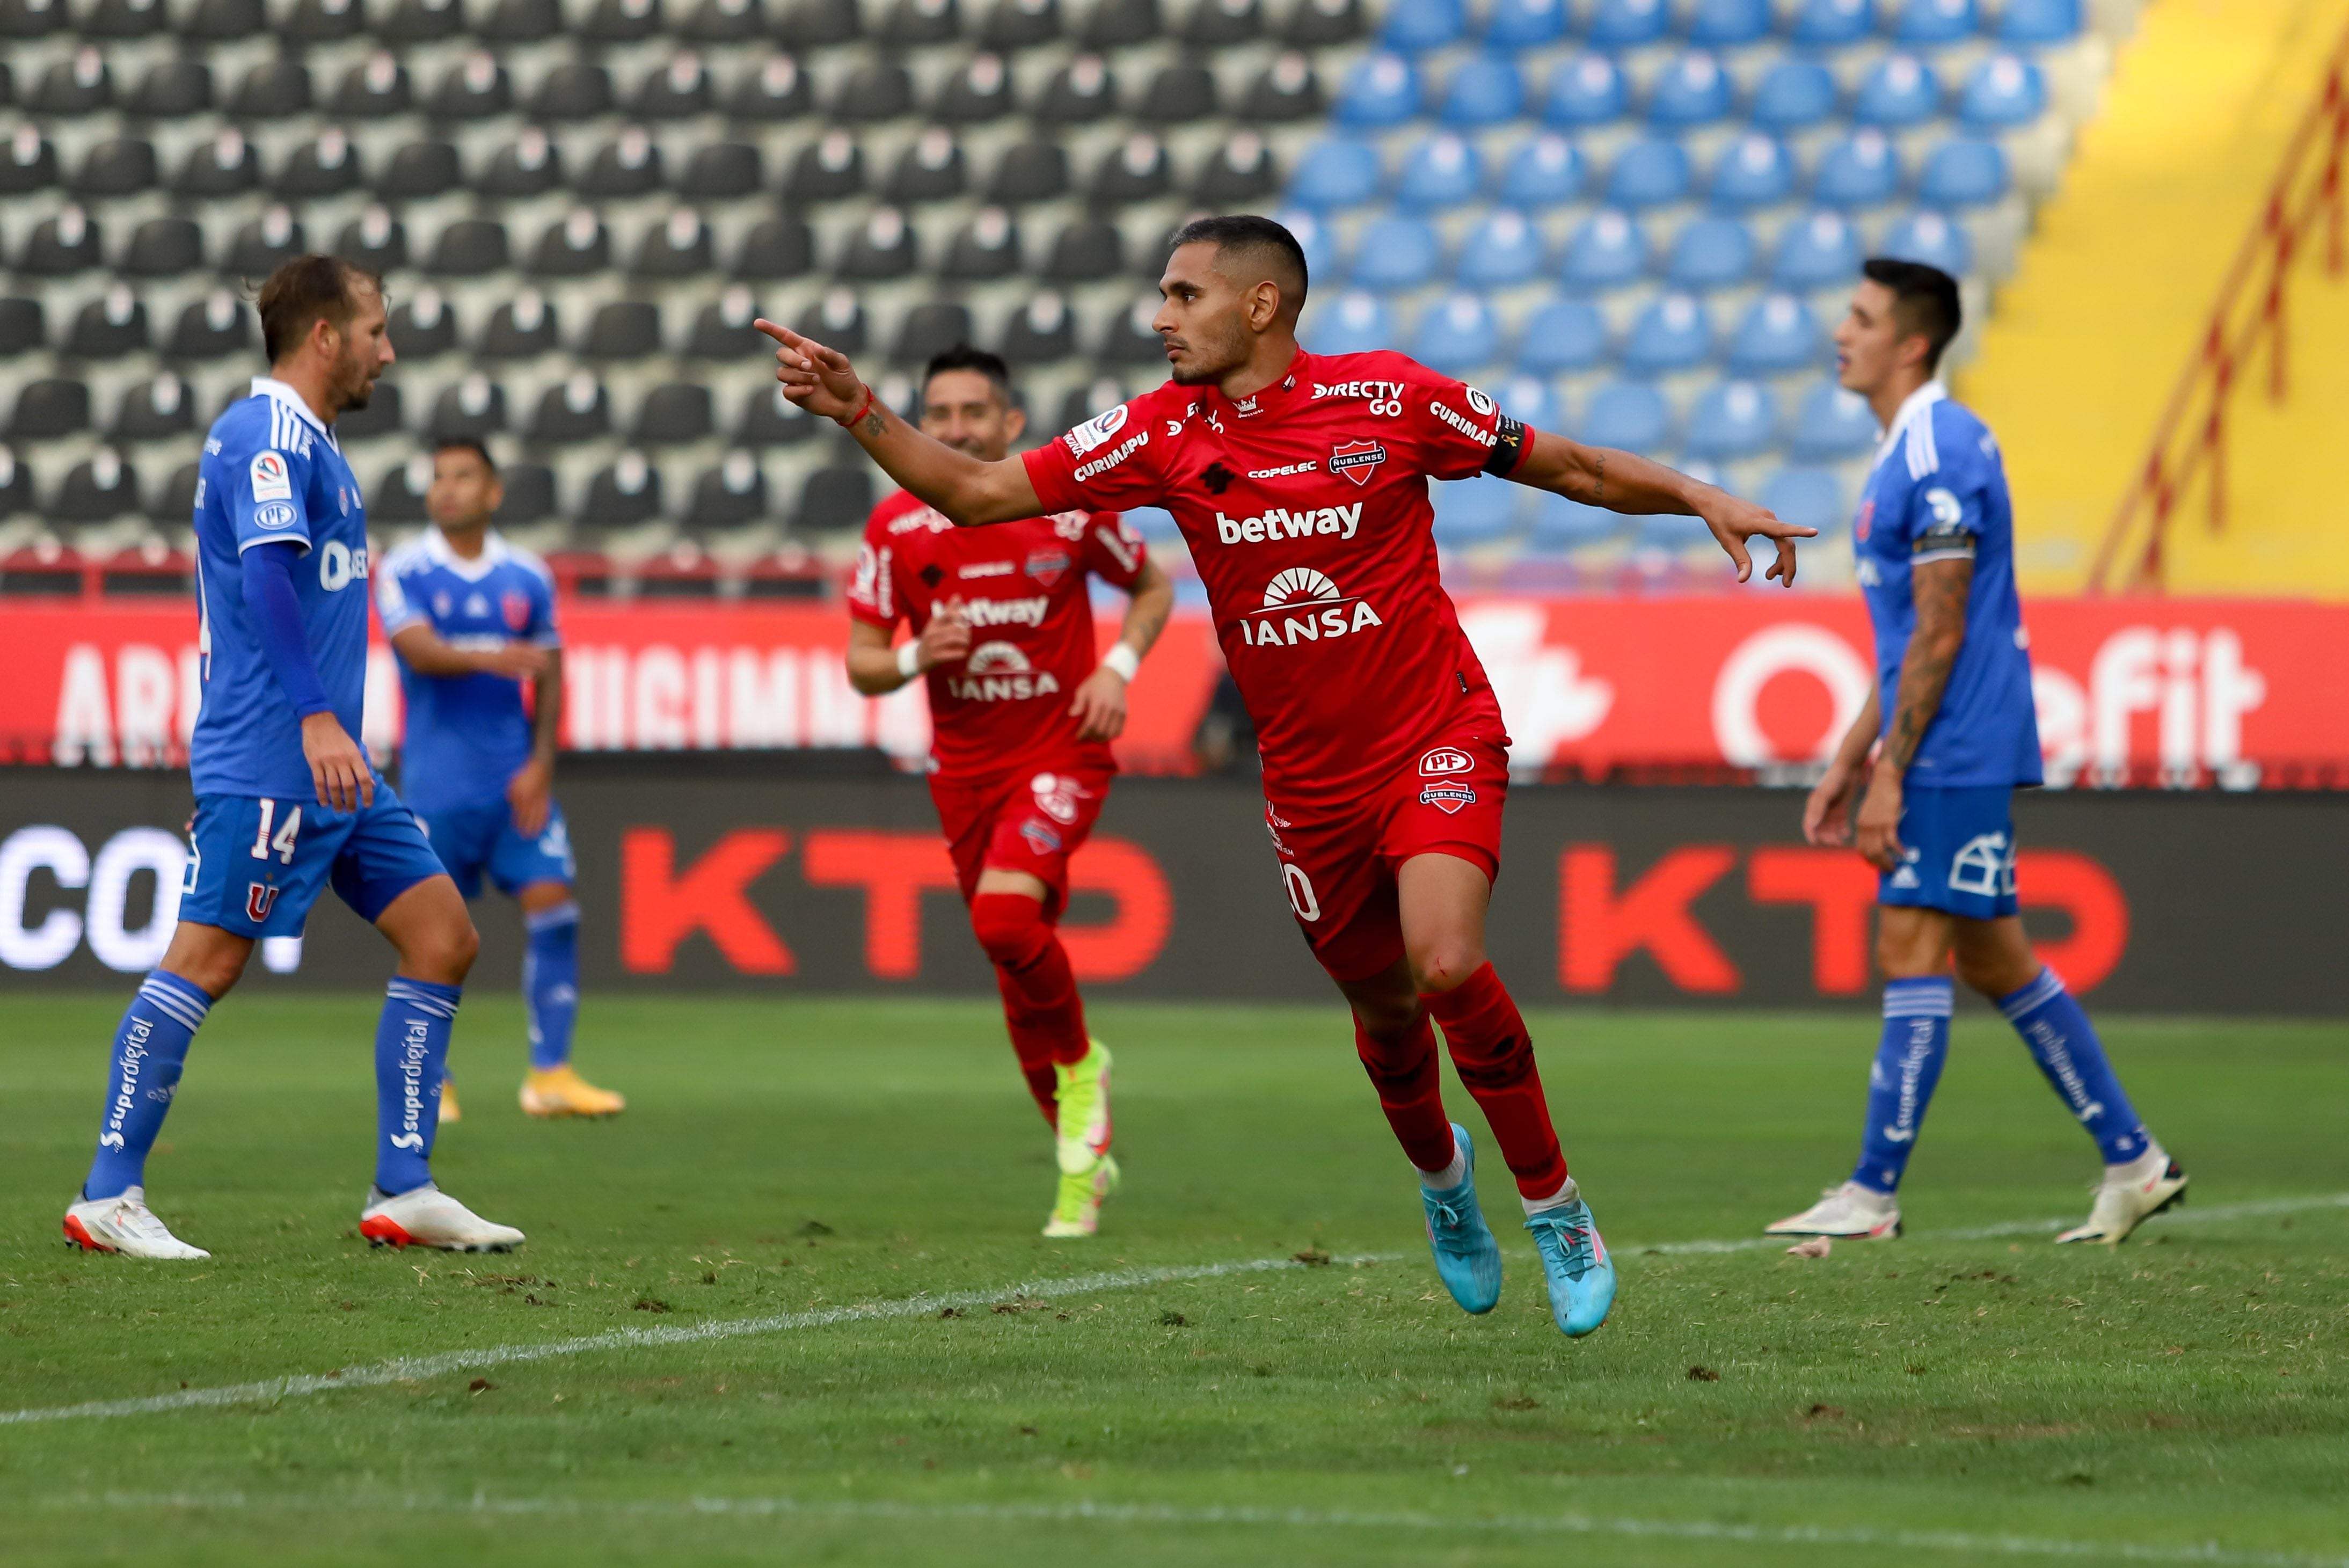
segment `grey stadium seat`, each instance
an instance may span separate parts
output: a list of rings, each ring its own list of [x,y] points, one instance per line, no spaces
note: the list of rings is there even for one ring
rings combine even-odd
[[[152,66],[123,99],[124,112],[141,119],[166,119],[191,117],[212,107],[213,83],[210,67],[202,60],[180,58],[160,61]]]
[[[688,529],[705,530],[737,527],[761,521],[772,514],[766,479],[751,452],[739,451],[728,453],[720,462],[697,477],[684,521]]]
[[[904,66],[886,59],[868,61],[849,72],[842,80],[831,107],[834,119],[852,123],[871,123],[895,119],[911,112],[915,106],[911,75]]]
[[[844,287],[831,289],[818,303],[816,309],[798,325],[795,329],[843,353],[852,355],[862,353],[869,347],[869,317],[854,291]]]
[[[1093,202],[1104,206],[1119,206],[1162,198],[1173,190],[1172,161],[1162,140],[1146,133],[1136,133],[1102,158],[1090,182],[1087,194]]]
[[[904,49],[950,43],[960,34],[960,21],[957,0],[894,0],[875,40],[885,47]]]
[[[1078,219],[1066,225],[1054,238],[1044,270],[1045,277],[1059,284],[1098,281],[1117,275],[1123,268],[1123,240],[1116,225],[1105,219]]]
[[[811,472],[804,481],[793,524],[798,529],[813,532],[844,531],[863,527],[874,504],[872,479],[867,468],[821,467]]]
[[[761,0],[700,0],[682,30],[682,37],[702,46],[721,46],[748,44],[766,36],[769,24]]]
[[[396,354],[406,359],[423,360],[453,351],[459,346],[459,323],[455,313],[439,291],[427,286],[409,298],[394,303],[387,327]]]
[[[949,130],[935,127],[924,131],[900,156],[885,186],[884,199],[904,206],[948,200],[963,195],[968,183],[968,167],[958,141]]]
[[[185,362],[205,362],[251,354],[258,339],[249,308],[233,293],[222,287],[184,306],[163,350],[171,360]]]
[[[1061,294],[1048,289],[1039,294],[1027,306],[1012,314],[999,351],[1008,363],[1020,367],[1054,362],[1072,356],[1077,348],[1074,315]]]
[[[398,434],[405,429],[405,401],[399,383],[387,379],[377,381],[365,408],[347,408],[338,415],[335,428],[338,441],[346,442]]]
[[[459,436],[482,440],[507,429],[507,399],[502,386],[476,371],[443,389],[436,400],[427,428],[428,434],[435,440]]]
[[[907,311],[901,324],[892,357],[900,365],[918,366],[948,348],[973,341],[973,323],[968,308],[961,305],[944,301],[917,305]]]
[[[676,54],[665,68],[646,74],[629,98],[628,112],[640,119],[667,120],[692,118],[711,111],[716,102],[715,83],[705,61],[698,52],[688,50]]]
[[[665,184],[661,151],[642,129],[629,128],[597,151],[576,187],[581,196],[592,200],[623,199],[652,194]]]
[[[679,208],[666,220],[651,225],[641,237],[630,270],[636,277],[657,280],[679,279],[701,275],[712,270],[716,264],[713,233],[705,220],[692,209]]]
[[[129,277],[171,277],[200,269],[205,261],[202,228],[194,220],[182,217],[158,217],[146,220],[138,226],[119,262],[119,271]]]
[[[173,439],[191,434],[195,429],[194,400],[186,382],[169,371],[132,388],[124,395],[108,435],[114,442],[133,443]]]
[[[756,143],[731,140],[705,143],[695,148],[678,186],[682,195],[693,201],[727,201],[755,195],[765,186],[764,162],[761,150]]]
[[[610,301],[597,307],[581,351],[587,358],[617,361],[647,358],[662,351],[659,311],[654,304],[643,301]]]
[[[1210,49],[1247,43],[1261,36],[1264,24],[1262,0],[1195,0],[1180,33],[1182,42],[1191,48]]]
[[[0,195],[22,194],[53,186],[58,182],[58,160],[54,145],[32,124],[20,124],[12,133],[5,148],[0,150]]]
[[[387,201],[406,201],[426,199],[449,193],[462,188],[463,179],[460,151],[451,141],[429,140],[407,142],[396,149],[383,176],[378,180],[375,194]]]
[[[854,231],[837,271],[844,278],[864,281],[875,281],[909,276],[916,268],[918,261],[918,238],[901,213],[891,206],[875,207],[864,222]]]
[[[604,65],[592,62],[571,61],[559,64],[548,71],[531,93],[525,108],[533,119],[555,123],[584,121],[612,112],[616,100],[610,72]]]
[[[1139,114],[1143,122],[1162,126],[1190,124],[1213,117],[1216,109],[1216,91],[1213,74],[1205,65],[1178,63],[1165,67],[1149,82]]]
[[[814,267],[814,239],[812,228],[802,218],[784,216],[764,219],[746,233],[733,269],[736,277],[755,281],[780,281],[805,275]]]
[[[739,72],[726,96],[724,109],[734,119],[757,122],[781,122],[810,114],[814,107],[812,80],[791,55],[780,53],[769,57],[763,63]]]
[[[817,202],[841,200],[862,193],[864,188],[865,163],[862,146],[854,136],[843,130],[830,130],[815,141],[802,147],[795,156],[783,187],[786,199],[797,202]]]
[[[511,360],[534,358],[557,351],[561,346],[557,312],[538,290],[526,287],[495,308],[475,346],[475,352],[484,358]]]
[[[1071,187],[1069,161],[1065,149],[1055,140],[1032,140],[1015,143],[1004,149],[988,181],[985,194],[988,202],[1012,207],[1065,197]]]
[[[1300,48],[1322,47],[1350,42],[1365,34],[1369,22],[1363,0],[1296,0],[1282,29],[1283,41]]]
[[[465,30],[465,18],[458,0],[398,0],[377,31],[387,43],[404,47],[440,41],[460,36]]]
[[[1128,47],[1155,40],[1163,30],[1157,0],[1098,0],[1084,25],[1080,40],[1088,49],[1103,50]]]
[[[113,106],[113,79],[102,50],[86,45],[47,67],[26,97],[23,107],[29,112],[48,117],[64,118],[98,113]]]
[[[982,53],[946,79],[931,107],[932,118],[950,125],[973,125],[994,121],[1012,112],[1017,106],[1012,75],[1001,57],[993,53]]]
[[[440,120],[463,121],[488,119],[512,111],[514,102],[512,79],[495,56],[484,50],[476,50],[464,57],[442,76],[427,100],[426,113]]]
[[[575,519],[583,526],[600,529],[629,528],[657,520],[664,514],[662,473],[639,452],[623,452],[615,462],[594,473]]]
[[[327,112],[339,119],[376,119],[409,112],[413,106],[413,86],[406,67],[390,52],[378,50],[348,69],[326,105]]]
[[[371,524],[420,524],[428,520],[424,495],[431,475],[431,458],[429,452],[419,452],[388,469],[375,485],[367,491],[367,521]]]
[[[538,126],[525,127],[513,141],[501,148],[493,156],[490,168],[475,186],[481,194],[499,199],[522,200],[548,194],[561,188],[564,180],[560,151]]]
[[[785,41],[797,49],[807,49],[839,45],[854,40],[861,34],[861,20],[857,0],[789,0],[781,28]]]
[[[7,448],[0,446],[0,517],[17,515],[33,510],[37,503],[31,467],[18,462]]]
[[[503,225],[492,218],[463,218],[449,223],[435,239],[426,270],[441,276],[457,277],[483,276],[512,265],[509,240]]]
[[[590,374],[582,370],[544,389],[533,413],[528,431],[530,441],[545,445],[574,445],[606,438],[613,431],[608,390]]]
[[[37,223],[13,261],[16,272],[40,276],[70,275],[99,265],[102,260],[101,226],[78,205],[69,204],[53,216]]]
[[[298,0],[282,30],[285,41],[298,47],[340,42],[359,36],[366,28],[366,16],[359,0]]]
[[[102,448],[70,469],[49,504],[49,514],[58,523],[88,524],[141,512],[141,493],[138,471],[109,448]]]
[[[1195,199],[1210,211],[1247,210],[1272,197],[1279,189],[1278,171],[1270,151],[1261,138],[1251,132],[1240,131],[1223,143],[1206,161],[1194,188]]]
[[[757,450],[794,445],[812,439],[821,433],[824,424],[789,400],[779,384],[755,391],[747,399],[744,411],[733,432],[734,440],[742,446]]]
[[[940,275],[950,281],[973,282],[993,281],[1014,275],[1021,267],[1021,244],[1018,228],[1003,207],[983,207],[952,241]]]
[[[8,440],[18,442],[47,441],[76,434],[91,428],[91,399],[89,388],[78,379],[52,376],[28,381],[19,389],[5,431]]]
[[[122,39],[153,36],[169,31],[169,15],[161,0],[100,0],[83,14],[78,28],[85,37]]]
[[[481,27],[481,36],[488,42],[507,44],[541,42],[557,37],[564,26],[560,0],[495,0]]]
[[[310,110],[315,97],[307,67],[297,58],[282,56],[252,67],[235,86],[225,107],[227,114],[241,119],[283,119]]]
[[[1150,325],[1156,310],[1156,301],[1146,297],[1129,309],[1119,312],[1112,318],[1099,354],[1104,364],[1164,367],[1166,363],[1164,341]]]
[[[201,465],[196,462],[182,462],[174,469],[163,486],[151,497],[148,514],[150,519],[162,526],[185,525],[192,519],[201,477]],[[167,576],[156,582],[148,591],[186,591],[179,580]]]
[[[1097,54],[1079,55],[1051,77],[1034,111],[1038,119],[1048,124],[1081,124],[1102,119],[1114,111],[1116,105],[1116,82],[1105,61]]]
[[[1060,0],[994,0],[979,27],[978,38],[984,47],[1007,52],[1033,47],[1054,41],[1061,35],[1062,24]]]
[[[269,31],[270,23],[263,0],[202,0],[187,14],[181,31],[189,38],[204,42],[228,42],[260,36]]]
[[[375,203],[345,225],[336,239],[333,254],[380,274],[407,265],[409,253],[405,226],[384,205]]]
[[[650,389],[639,408],[629,436],[637,444],[650,446],[681,445],[711,439],[717,431],[710,391],[705,384],[678,381],[660,384]]]
[[[70,326],[61,351],[68,358],[95,359],[116,358],[146,351],[150,346],[150,320],[146,306],[126,285],[117,283],[100,296],[81,306]]]
[[[68,190],[79,197],[104,199],[126,197],[154,188],[158,182],[158,159],[153,144],[142,139],[118,137],[100,141],[92,146],[68,182]]]
[[[339,128],[327,127],[312,141],[303,144],[289,153],[270,185],[277,196],[290,200],[310,200],[339,195],[360,189],[364,183],[364,169],[359,150]]]
[[[492,521],[502,527],[546,522],[556,515],[555,477],[553,469],[545,464],[523,462],[506,465],[499,471],[502,494]]]
[[[259,280],[267,276],[277,265],[307,251],[305,231],[285,204],[274,203],[261,216],[241,226],[234,235],[222,269],[225,274]]]
[[[593,208],[580,207],[546,229],[532,251],[528,270],[534,275],[551,278],[586,276],[607,269],[611,265],[611,246],[608,230]]]
[[[590,44],[606,46],[638,43],[657,36],[662,29],[664,19],[660,0],[596,0],[580,34]]]
[[[746,286],[737,285],[729,287],[719,299],[700,307],[689,333],[685,353],[693,358],[736,364],[758,353],[765,340],[750,325],[761,314],[756,298]],[[0,301],[0,332],[5,332],[6,301]]]
[[[172,195],[190,200],[213,200],[235,196],[257,189],[261,182],[261,163],[258,148],[242,132],[232,126],[222,129],[214,137],[191,148],[170,186]]]
[[[0,358],[11,358],[42,349],[47,344],[46,316],[42,304],[37,298],[0,297]]]

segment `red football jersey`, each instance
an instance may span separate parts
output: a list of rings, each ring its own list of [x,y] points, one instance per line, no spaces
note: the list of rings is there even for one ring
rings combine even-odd
[[[1257,727],[1268,793],[1285,803],[1332,805],[1364,797],[1433,736],[1486,713],[1500,734],[1498,704],[1441,585],[1427,480],[1511,472],[1522,459],[1526,432],[1486,395],[1392,351],[1324,358],[1300,352],[1279,382],[1236,403],[1212,386],[1164,385],[1081,426],[1024,458],[1036,492],[1048,507],[1163,505],[1180,525],[1208,595],[1223,651]]]
[[[1080,740],[1070,710],[1075,689],[1099,664],[1087,580],[1092,575],[1130,591],[1146,561],[1143,544],[1115,514],[1078,509],[985,527],[960,528],[904,490],[883,499],[871,514],[847,596],[852,617],[887,630],[905,619],[917,638],[939,607],[959,600],[972,630],[972,649],[964,662],[934,667],[926,676],[933,722],[936,772],[963,781],[996,776],[1045,759],[1111,767],[1109,742]]]

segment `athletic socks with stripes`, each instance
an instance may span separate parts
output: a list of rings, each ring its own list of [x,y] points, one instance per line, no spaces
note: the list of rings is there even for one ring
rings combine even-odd
[[[193,1036],[204,1021],[212,999],[192,981],[157,969],[145,978],[126,1011],[115,1037],[108,1093],[96,1154],[81,1194],[86,1199],[111,1198],[144,1182],[144,1162],[158,1136],[174,1096]]]
[[[527,940],[522,970],[531,1067],[546,1072],[569,1061],[578,1002],[578,933],[580,912],[576,902],[567,902],[524,916]]]
[[[461,995],[461,988],[397,976],[388,983],[376,1041],[376,1067],[378,1099],[378,1147],[375,1187],[386,1195],[399,1195],[425,1185],[431,1180],[429,1162],[439,1123],[439,1106],[451,1026]]]
[[[1878,1193],[1892,1193],[1899,1185],[1946,1059],[1953,1000],[1952,981],[1946,976],[1889,981],[1883,992],[1883,1021],[1878,1053],[1871,1067],[1867,1121],[1860,1157],[1850,1179]]]
[[[2044,969],[2033,982],[1999,1000],[1997,1005],[2024,1043],[2052,1086],[2095,1140],[2107,1167],[2127,1166],[2145,1156],[2151,1141],[2109,1064],[2089,1019],[2053,969]]]

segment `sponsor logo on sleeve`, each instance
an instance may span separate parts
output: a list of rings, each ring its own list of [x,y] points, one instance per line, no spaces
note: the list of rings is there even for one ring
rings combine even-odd
[[[293,493],[290,471],[285,455],[274,451],[262,451],[254,455],[248,467],[254,500],[257,503],[274,500],[291,500]]]
[[[1463,385],[1464,397],[1470,407],[1477,415],[1490,419],[1496,412],[1496,405],[1491,397],[1476,387]]]
[[[1472,772],[1475,765],[1473,758],[1460,749],[1449,747],[1439,747],[1427,751],[1420,759],[1418,770],[1423,776],[1436,777]]]
[[[1109,442],[1126,423],[1129,416],[1128,405],[1121,404],[1071,429],[1061,437],[1072,456],[1081,458]]]
[[[1148,443],[1151,438],[1147,429],[1142,429],[1103,455],[1081,465],[1074,472],[1075,481],[1081,483],[1118,466]]]
[[[264,531],[276,531],[291,527],[297,522],[297,513],[289,501],[264,502],[254,509],[253,526]]]
[[[1419,796],[1419,803],[1434,805],[1447,814],[1457,814],[1464,806],[1475,803],[1476,795],[1473,788],[1458,784],[1432,784],[1423,787]]]
[[[1497,444],[1497,437],[1451,408],[1440,400],[1431,399],[1429,408],[1436,418],[1481,445],[1489,448]]]
[[[1387,453],[1382,444],[1375,439],[1342,441],[1334,445],[1329,465],[1330,472],[1341,474],[1358,486],[1365,485],[1378,466],[1386,461]]]

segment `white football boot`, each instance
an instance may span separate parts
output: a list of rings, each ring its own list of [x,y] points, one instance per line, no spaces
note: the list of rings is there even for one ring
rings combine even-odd
[[[373,1244],[397,1247],[423,1246],[455,1251],[504,1251],[521,1246],[526,1238],[519,1230],[483,1220],[429,1182],[424,1186],[395,1197],[372,1189],[358,1230]]]
[[[2086,1223],[2056,1236],[2057,1243],[2093,1242],[2116,1246],[2146,1219],[2184,1203],[2189,1178],[2158,1144],[2139,1158],[2127,1166],[2106,1168],[2105,1179],[2095,1187],[2091,1214]]]
[[[1886,1240],[1899,1237],[1903,1225],[1895,1196],[1878,1192],[1849,1180],[1840,1186],[1824,1189],[1820,1200],[1803,1211],[1768,1225],[1764,1234],[1776,1236],[1823,1236],[1843,1240]]]
[[[69,1206],[61,1225],[69,1242],[82,1250],[142,1259],[191,1261],[210,1259],[211,1253],[179,1241],[145,1204],[142,1186],[131,1186],[117,1196],[98,1199],[78,1199]]]

